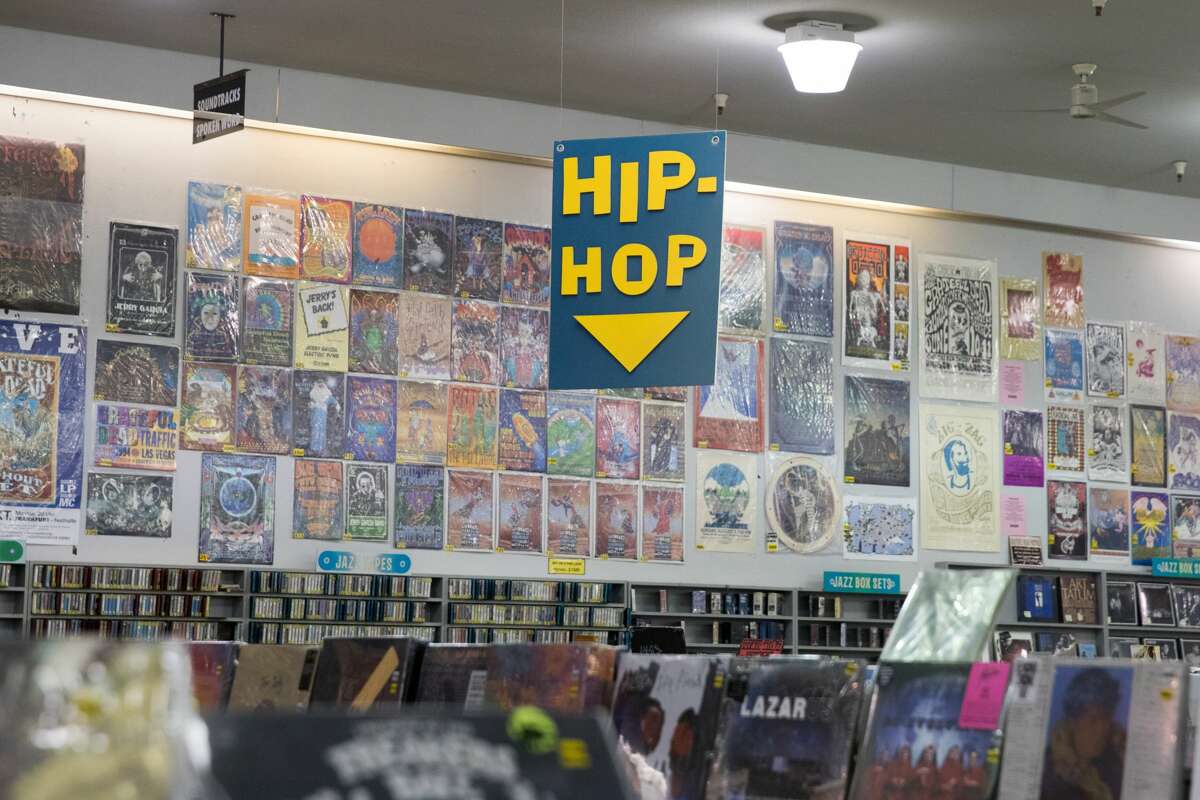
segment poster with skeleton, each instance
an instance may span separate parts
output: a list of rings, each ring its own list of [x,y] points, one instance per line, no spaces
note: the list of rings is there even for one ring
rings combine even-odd
[[[1118,405],[1098,404],[1088,408],[1087,435],[1087,466],[1088,478],[1094,481],[1127,482],[1129,463],[1126,429],[1126,413],[1124,407]]]
[[[1163,332],[1156,324],[1132,321],[1128,324],[1127,351],[1127,393],[1129,401],[1156,404],[1164,403],[1165,385],[1165,340]]]
[[[901,275],[897,274],[894,261],[902,252],[907,259],[910,242],[879,236],[847,233],[844,239],[845,267],[845,282],[842,293],[843,309],[842,316],[843,365],[851,366],[900,369],[908,369],[907,347],[903,355],[895,355],[893,345],[897,323],[907,324],[910,319],[908,269]]]
[[[174,338],[176,325],[176,257],[179,232],[173,228],[156,227],[111,221],[109,229],[109,277],[106,331]]]
[[[772,471],[766,492],[767,534],[767,551],[816,554],[836,544],[835,532],[841,511],[837,490],[829,470],[816,460],[804,457],[791,457],[777,463]]]
[[[1088,556],[1087,529],[1087,486],[1084,482],[1049,480],[1047,484],[1047,554],[1049,559],[1086,560]]]
[[[1200,337],[1168,335],[1165,342],[1166,374],[1166,405],[1169,410],[1191,413],[1200,413]]]
[[[1176,412],[1168,412],[1167,448],[1168,452],[1168,482],[1171,489],[1200,489],[1200,417],[1193,415]]]
[[[921,313],[920,344],[920,389],[923,396],[958,400],[995,401],[997,388],[996,333],[997,329],[995,265],[993,261],[922,254],[918,276],[918,295]]]
[[[990,552],[998,552],[998,490],[997,425],[995,409],[977,406],[958,406],[922,403],[919,414],[920,437],[921,529],[921,547],[933,549]]]
[[[1042,326],[1041,321],[1041,307],[1038,280],[1017,278],[1000,278],[1000,296],[1001,322],[1000,347],[1001,357],[1007,359],[1037,361],[1041,350],[1040,342]]]
[[[1085,344],[1087,364],[1087,395],[1098,397],[1122,398],[1125,394],[1126,357],[1125,329],[1123,324],[1088,321],[1086,325]]]

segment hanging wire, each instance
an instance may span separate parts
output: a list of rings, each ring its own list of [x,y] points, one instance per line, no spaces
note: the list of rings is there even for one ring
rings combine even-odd
[[[714,94],[713,98],[714,120],[713,130],[719,129],[718,119],[719,115],[719,106],[717,100],[717,96],[720,92],[719,74],[720,68],[720,62],[721,0],[717,0],[717,23],[715,27],[716,33],[716,59],[714,81]]]
[[[564,86],[565,64],[565,0],[560,0],[560,71],[559,94],[559,138],[561,139],[564,134],[563,128],[564,122]]]

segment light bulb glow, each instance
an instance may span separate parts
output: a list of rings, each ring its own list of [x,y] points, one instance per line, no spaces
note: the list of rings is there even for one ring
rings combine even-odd
[[[804,24],[788,30],[787,40],[777,48],[783,58],[796,91],[807,93],[836,93],[844,90],[862,46],[855,42],[851,33],[842,31],[821,31],[814,36],[815,30]]]

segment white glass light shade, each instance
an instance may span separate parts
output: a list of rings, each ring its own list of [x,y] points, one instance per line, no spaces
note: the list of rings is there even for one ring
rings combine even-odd
[[[844,90],[862,46],[856,43],[852,33],[843,30],[823,28],[803,24],[787,29],[785,42],[777,48],[782,56],[796,90],[805,93],[836,93]]]

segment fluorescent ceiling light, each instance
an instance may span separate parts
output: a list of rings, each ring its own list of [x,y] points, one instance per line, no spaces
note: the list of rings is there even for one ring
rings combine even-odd
[[[807,21],[788,28],[785,33],[785,42],[777,48],[782,56],[796,90],[805,93],[837,93],[844,89],[862,46],[856,43],[852,32],[844,30],[842,25],[817,21]]]

